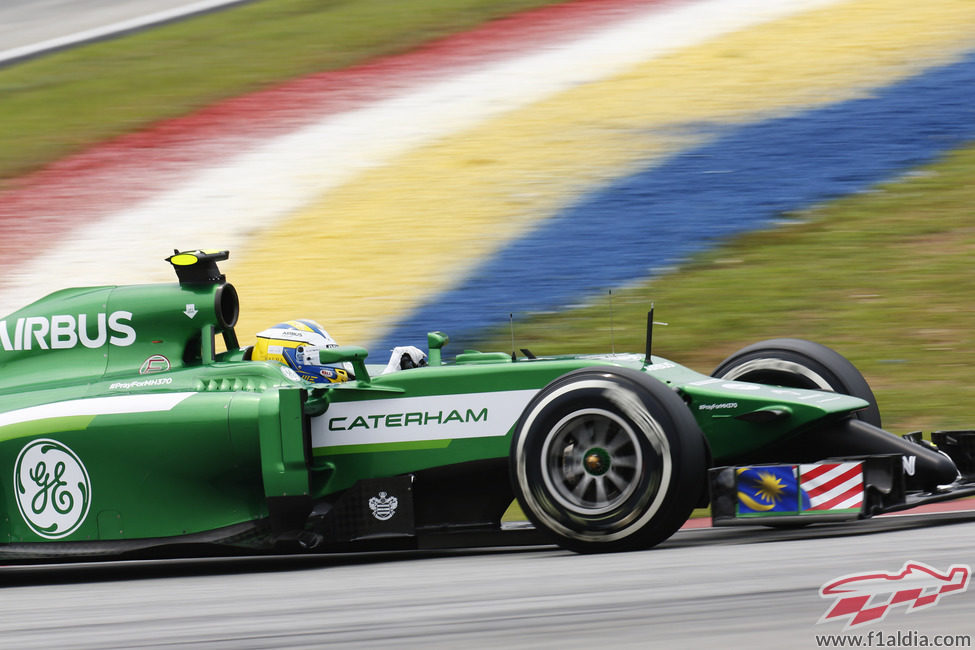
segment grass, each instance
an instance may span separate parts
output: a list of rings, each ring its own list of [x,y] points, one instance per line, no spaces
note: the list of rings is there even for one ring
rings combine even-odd
[[[126,37],[83,46],[0,69],[0,188],[12,178],[96,143],[164,119],[179,116],[216,101],[264,88],[283,80],[326,70],[343,68],[374,57],[403,52],[429,41],[523,9],[552,4],[552,0],[264,0],[228,11],[209,14]]]
[[[613,291],[614,314],[610,315],[607,296],[598,296],[588,307],[536,317],[516,325],[517,345],[541,354],[609,350],[612,338],[617,351],[643,351],[646,312],[651,302],[656,302],[656,318],[670,324],[654,331],[654,353],[708,373],[726,356],[750,342],[782,336],[808,338],[834,347],[860,368],[876,393],[886,428],[898,433],[975,425],[972,376],[975,371],[975,332],[972,303],[975,292],[975,222],[971,211],[975,201],[975,150],[974,146],[954,153],[941,161],[874,190],[791,215],[783,227],[740,237],[696,258],[676,272],[630,288]],[[482,349],[510,349],[510,334],[505,329],[479,344]]]

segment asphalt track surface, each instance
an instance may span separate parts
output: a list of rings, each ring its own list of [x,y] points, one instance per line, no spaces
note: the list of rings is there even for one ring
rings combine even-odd
[[[0,65],[22,60],[57,50],[130,32],[238,3],[243,0],[5,0],[0,5]]]
[[[141,562],[0,568],[1,589],[0,638],[10,648],[390,648],[592,648],[816,648],[816,635],[844,633],[842,621],[818,622],[832,602],[819,596],[820,586],[850,573],[897,572],[907,561],[922,562],[941,572],[956,564],[972,564],[975,512],[958,512],[933,515],[904,515],[842,525],[818,525],[798,530],[751,528],[682,530],[658,548],[638,553],[580,556],[551,547],[250,559]],[[849,630],[850,634],[968,635],[975,635],[971,614],[975,589],[945,596],[934,606],[907,613],[905,606],[892,607],[883,621]]]

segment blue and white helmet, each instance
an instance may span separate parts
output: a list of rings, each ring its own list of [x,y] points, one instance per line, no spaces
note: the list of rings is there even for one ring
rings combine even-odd
[[[337,347],[337,343],[319,323],[308,319],[298,319],[281,323],[257,333],[257,341],[250,358],[257,361],[277,361],[294,370],[301,379],[316,383],[334,383],[346,381],[354,377],[348,369],[342,366],[326,366],[307,363],[303,351],[307,348],[328,348]]]

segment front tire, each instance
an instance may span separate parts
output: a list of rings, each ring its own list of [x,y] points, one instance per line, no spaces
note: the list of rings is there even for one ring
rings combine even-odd
[[[831,348],[803,339],[782,338],[763,341],[745,347],[726,359],[710,375],[722,379],[775,385],[784,387],[831,391],[861,398],[869,403],[869,407],[855,413],[856,418],[880,428],[881,418],[876,399],[866,380],[851,362]]]
[[[576,370],[553,381],[530,402],[516,425],[510,457],[514,491],[524,512],[539,530],[548,532],[559,545],[582,553],[646,549],[670,537],[686,520],[706,488],[706,446],[703,435],[684,402],[664,384],[636,370],[617,368]]]

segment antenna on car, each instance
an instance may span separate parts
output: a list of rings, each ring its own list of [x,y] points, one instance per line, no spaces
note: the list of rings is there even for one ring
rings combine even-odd
[[[511,358],[512,362],[517,360],[516,354],[514,330],[513,321],[513,313],[509,313],[509,323],[511,338],[511,350],[512,348]]]
[[[652,338],[654,307],[654,303],[651,301],[651,306],[647,316],[646,340],[645,351],[645,365],[651,363]]]
[[[651,306],[647,316],[646,345],[645,359],[644,364],[646,365],[651,363],[652,335],[653,325],[657,324],[665,326],[669,324],[665,322],[658,322],[654,321],[654,303],[651,301]]]
[[[614,316],[613,304],[612,295],[612,289],[608,290],[609,300],[610,329],[611,339],[611,351],[614,356],[615,354],[615,339]]]

